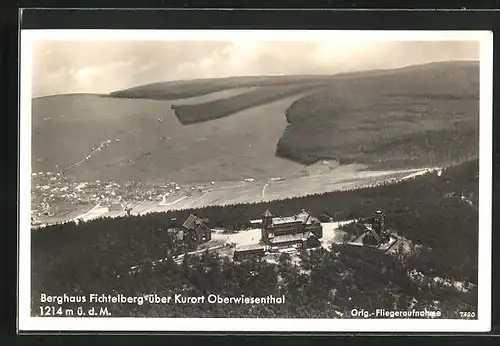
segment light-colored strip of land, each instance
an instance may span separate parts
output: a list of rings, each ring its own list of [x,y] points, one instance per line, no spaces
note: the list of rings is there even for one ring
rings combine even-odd
[[[242,183],[233,183],[220,184],[198,195],[178,197],[174,200],[169,202],[165,195],[161,202],[142,202],[134,206],[131,211],[131,215],[142,215],[154,212],[165,212],[169,210],[197,208],[213,205],[228,205],[240,203],[251,203],[265,201],[269,201],[334,191],[363,188],[389,182],[395,182],[416,177],[436,168],[422,168],[417,169],[382,171],[344,171],[340,173],[335,170],[329,173],[277,181]],[[112,217],[121,216],[125,213],[110,212],[106,209],[98,205],[90,211],[74,219],[90,220],[91,218],[107,216]]]

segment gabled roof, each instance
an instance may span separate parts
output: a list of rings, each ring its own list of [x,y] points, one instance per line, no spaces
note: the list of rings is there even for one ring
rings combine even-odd
[[[268,210],[270,209],[266,209],[266,211],[264,212],[262,216],[265,217],[273,217],[273,214]]]
[[[288,224],[294,223],[299,224],[303,221],[299,220],[296,216],[289,216],[287,217],[273,217],[272,220],[273,225]]]
[[[302,210],[301,213],[297,214],[297,218],[301,220],[304,224],[310,224],[313,220],[313,218],[310,213],[305,210]]]
[[[370,228],[370,232],[375,238],[377,242],[380,242],[382,238],[381,237],[374,229]]]
[[[207,221],[206,219],[203,219],[196,216],[192,214],[190,214],[188,218],[186,220],[183,225],[184,228],[194,230],[198,229],[199,226]]]

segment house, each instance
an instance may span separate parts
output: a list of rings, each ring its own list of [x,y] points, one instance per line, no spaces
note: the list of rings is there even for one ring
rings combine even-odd
[[[262,219],[253,219],[255,220],[250,220],[249,222],[251,226],[255,226],[256,227],[261,225],[262,223]]]
[[[321,247],[321,241],[315,236],[311,234],[308,238],[302,240],[302,247],[305,249]]]
[[[242,246],[236,248],[234,252],[233,259],[239,261],[247,259],[258,258],[263,257],[267,251],[268,247],[258,244],[254,244],[250,245]]]
[[[191,213],[182,226],[184,241],[193,244],[199,244],[211,240],[211,230],[208,225],[208,220],[200,218],[192,214]]]
[[[301,245],[305,239],[307,239],[313,234],[317,239],[322,238],[323,229],[321,224],[317,218],[311,216],[309,212],[302,210],[301,213],[287,217],[274,217],[269,210],[266,210],[262,216],[261,229],[261,243],[276,247],[288,247],[296,245]]]

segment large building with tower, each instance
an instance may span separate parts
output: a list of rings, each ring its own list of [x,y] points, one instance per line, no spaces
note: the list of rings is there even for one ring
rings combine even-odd
[[[308,239],[311,237],[318,239],[322,238],[323,234],[323,229],[321,224],[318,219],[314,217],[308,212],[303,210],[298,214],[286,217],[274,217],[269,210],[266,210],[262,216],[261,227],[261,243],[274,247],[286,247],[290,246],[315,243]]]

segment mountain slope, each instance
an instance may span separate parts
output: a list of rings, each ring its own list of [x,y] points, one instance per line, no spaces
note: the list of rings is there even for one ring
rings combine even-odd
[[[475,62],[447,62],[429,64],[387,71],[377,71],[344,75],[321,91],[305,97],[293,103],[285,113],[289,124],[277,147],[277,155],[308,164],[323,159],[336,159],[342,162],[356,162],[373,164],[382,162],[386,165],[437,165],[477,157],[478,153],[479,101],[479,64]]]
[[[301,95],[297,95],[243,111],[224,118],[184,127],[178,120],[168,101],[137,99],[107,98],[96,95],[62,95],[33,100],[33,148],[32,163],[34,171],[53,171],[73,167],[63,171],[67,176],[79,180],[115,180],[120,181],[135,180],[163,182],[172,180],[182,183],[217,180],[241,180],[250,177],[278,176],[283,172],[291,172],[300,169],[301,165],[275,156],[276,144],[286,126],[285,109]]]
[[[342,162],[381,163],[388,165],[435,165],[478,156],[478,95],[479,75],[477,62],[449,62],[429,64],[393,70],[359,72],[334,76],[284,76],[238,77],[152,84],[105,95],[81,94],[59,95],[33,99],[33,140],[32,171],[62,171],[70,178],[81,180],[132,180],[193,182],[217,180],[239,180],[249,177],[266,178],[298,173],[303,165],[326,159],[337,159]],[[320,91],[307,89],[302,93],[268,102],[265,97],[251,102],[244,95],[257,95],[264,89],[301,88],[313,82],[324,85]],[[202,122],[183,126],[172,108],[194,109],[196,114],[209,110],[207,105],[215,105],[218,113]]]

